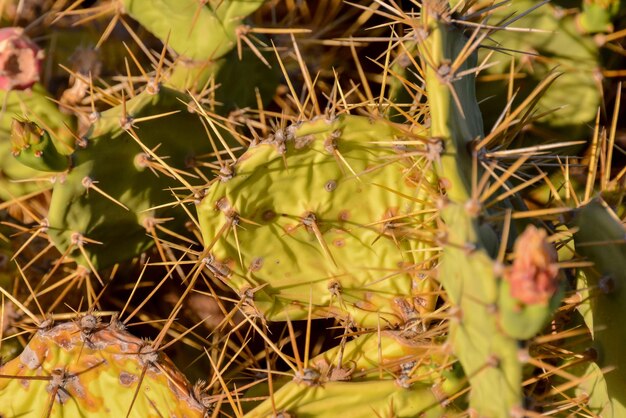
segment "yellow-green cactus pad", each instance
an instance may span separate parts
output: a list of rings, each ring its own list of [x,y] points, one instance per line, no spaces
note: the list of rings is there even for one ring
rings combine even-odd
[[[116,320],[107,325],[100,324],[93,315],[87,315],[74,322],[64,323],[37,331],[23,352],[16,358],[0,367],[0,416],[13,417],[22,416],[45,417],[126,417],[203,417],[204,409],[191,394],[191,387],[184,377],[163,354],[156,353],[149,344],[123,330]]]
[[[429,352],[429,347],[412,338],[403,337],[403,332],[387,330],[362,335],[346,343],[335,347],[311,359],[311,367],[319,373],[321,382],[357,379],[362,380],[398,379],[398,383],[402,385],[401,381],[417,375],[417,364],[421,370],[430,369],[433,356]],[[429,380],[433,380],[432,372]]]
[[[314,357],[291,379],[273,377],[273,401],[269,399],[248,412],[249,417],[266,416],[273,404],[276,410],[299,416],[330,416],[344,411],[351,416],[369,416],[373,414],[399,416],[442,416],[444,412],[452,412],[451,400],[463,385],[452,365],[454,361],[439,348],[421,341],[413,335],[405,335],[407,331],[381,331],[362,335]],[[332,408],[324,406],[326,401],[333,404]],[[263,395],[255,391],[254,396]]]
[[[320,355],[311,360],[312,367],[301,372],[290,382],[274,382],[275,392],[265,401],[247,413],[246,417],[282,416],[313,417],[331,417],[344,415],[354,417],[386,416],[403,417],[440,417],[458,413],[451,401],[463,385],[454,371],[437,365],[430,361],[436,357],[428,354],[428,348],[401,336],[399,332],[384,332],[363,335],[345,344]],[[444,355],[435,363],[444,364]]]
[[[208,1],[186,0],[119,0],[124,10],[154,34],[163,40],[168,39],[168,44],[180,54],[195,60],[213,60],[221,57],[236,45],[238,35],[237,30],[246,16],[261,6],[264,0],[237,0],[233,1],[215,0]]]
[[[247,414],[245,418],[270,417],[274,416],[291,417],[327,417],[348,416],[352,418],[361,418],[381,416],[406,417],[427,417],[438,418],[444,416],[445,412],[437,393],[433,392],[431,388],[421,385],[408,389],[401,388],[393,381],[365,381],[363,382],[334,382],[321,386],[309,386],[292,382],[279,389],[273,396],[273,401],[269,399]]]
[[[310,307],[315,317],[333,316],[351,319],[361,326],[375,327],[381,324],[402,324],[415,318],[425,301],[420,291],[429,280],[427,270],[431,267],[435,251],[431,249],[432,223],[437,211],[431,205],[436,193],[429,171],[423,168],[428,160],[426,142],[406,141],[409,135],[388,122],[353,116],[345,116],[332,120],[322,118],[278,131],[273,136],[250,148],[209,187],[198,211],[207,256],[205,262],[212,273],[239,293],[253,314],[261,314],[271,320],[299,319],[306,318]]]

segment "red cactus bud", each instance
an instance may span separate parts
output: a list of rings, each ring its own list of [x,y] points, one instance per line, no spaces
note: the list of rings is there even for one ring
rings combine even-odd
[[[44,53],[38,46],[23,33],[23,29],[19,27],[8,27],[0,29],[0,90],[22,90],[30,88],[35,82],[39,81],[39,76],[42,64]]]
[[[505,278],[510,284],[511,296],[525,304],[547,303],[558,287],[558,267],[555,263],[557,259],[556,250],[546,241],[547,235],[546,231],[530,225],[515,242],[513,264],[505,274]]]

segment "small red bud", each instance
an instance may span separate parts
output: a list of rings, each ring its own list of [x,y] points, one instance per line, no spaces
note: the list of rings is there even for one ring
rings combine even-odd
[[[513,265],[506,271],[505,278],[510,284],[511,296],[525,304],[546,304],[558,288],[558,276],[557,253],[553,246],[547,242],[547,234],[545,230],[537,228],[531,225],[527,227],[521,236],[515,242]]]

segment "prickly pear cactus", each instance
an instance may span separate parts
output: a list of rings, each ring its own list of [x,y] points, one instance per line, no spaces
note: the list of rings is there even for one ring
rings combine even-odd
[[[45,128],[46,143],[57,153],[69,155],[73,148],[74,140],[70,130],[74,124],[69,116],[62,114],[54,103],[50,101],[44,88],[40,85],[35,85],[29,90],[0,92],[0,98],[3,102],[5,109],[0,118],[0,199],[9,200],[24,194],[43,190],[51,188],[56,178],[49,170],[42,171],[39,163],[34,168],[19,162],[14,156],[21,151],[13,145],[11,140],[13,120],[29,118],[40,128]],[[42,159],[34,159],[34,162],[38,163]],[[57,164],[56,169],[60,168]]]
[[[160,0],[158,4],[147,0],[120,0],[123,10],[137,20],[145,27],[159,38],[169,40],[169,45],[182,55],[195,60],[218,59],[235,47],[237,40],[237,28],[241,25],[244,18],[261,6],[264,0],[230,1],[215,0],[199,2],[195,0]]]
[[[161,88],[156,94],[146,91],[123,104],[102,113],[86,135],[81,139],[72,155],[72,167],[54,187],[49,212],[49,235],[60,251],[74,257],[82,264],[91,268],[102,268],[133,257],[154,244],[147,231],[163,219],[175,214],[178,203],[172,189],[182,181],[186,184],[197,182],[195,178],[181,172],[195,165],[196,158],[212,150],[210,141],[197,141],[207,134],[197,114],[190,113],[187,106],[188,97],[167,88]],[[183,200],[192,190],[188,189],[179,199]]]
[[[354,416],[366,416],[370,413],[386,414],[390,413],[403,417],[416,416],[439,417],[446,413],[454,413],[459,411],[445,399],[458,391],[462,386],[458,369],[443,366],[445,355],[440,351],[426,346],[405,331],[387,331],[362,335],[346,343],[342,339],[342,344],[313,358],[299,370],[290,381],[278,379],[274,383],[276,390],[272,397],[248,412],[248,417],[260,417],[270,415],[272,410],[297,415],[327,416],[329,407],[335,414],[339,411]]]
[[[524,115],[528,120],[527,128],[517,136],[517,143],[528,146],[529,142],[544,143],[585,138],[591,133],[588,126],[592,124],[602,97],[601,85],[602,81],[600,49],[593,37],[579,33],[576,23],[576,17],[558,5],[548,4],[536,9],[537,1],[515,0],[502,7],[496,9],[491,19],[503,22],[514,19],[506,30],[496,31],[485,44],[494,48],[496,57],[493,62],[478,78],[479,96],[487,130],[491,130],[502,114],[517,106],[530,97],[536,87],[546,80],[554,73],[559,74],[550,88],[545,89],[536,97],[537,103],[533,112]],[[488,54],[486,49],[481,52],[481,60]],[[514,55],[508,51],[518,51]]]
[[[138,21],[153,34],[168,43],[179,55],[165,79],[166,85],[180,89],[201,90],[212,82],[220,86],[216,93],[216,99],[224,111],[256,105],[255,88],[259,90],[261,97],[267,100],[272,95],[277,83],[276,72],[270,68],[271,55],[262,52],[255,48],[254,52],[242,50],[242,38],[251,28],[245,24],[245,18],[256,10],[263,4],[264,0],[225,0],[199,2],[195,0],[161,0],[156,6],[153,1],[137,0],[119,0],[122,10]]]
[[[437,277],[453,305],[448,340],[465,371],[471,384],[470,407],[482,416],[520,416],[524,413],[522,378],[526,356],[518,341],[531,338],[544,326],[560,299],[554,296],[558,287],[556,256],[545,241],[546,236],[535,229],[528,229],[518,238],[516,256],[521,262],[526,256],[528,261],[514,264],[506,274],[503,266],[495,261],[489,253],[495,235],[488,223],[481,228],[479,217],[483,208],[472,183],[472,155],[470,151],[483,137],[481,118],[475,95],[473,75],[456,75],[470,68],[476,61],[468,59],[455,69],[450,65],[465,48],[465,39],[460,30],[449,27],[445,18],[450,11],[442,2],[429,2],[422,11],[422,21],[430,33],[421,46],[422,55],[430,60],[425,65],[428,99],[432,119],[431,135],[442,138],[446,152],[442,157],[437,175],[447,180],[446,199],[441,215],[445,223],[445,239]],[[494,399],[490,392],[496,387],[500,388],[498,398]]]
[[[411,135],[386,122],[355,116],[342,116],[332,120],[323,118],[288,127],[252,147],[232,165],[223,169],[219,179],[208,190],[198,210],[205,246],[206,266],[239,294],[252,311],[270,320],[303,319],[311,309],[315,317],[333,316],[354,321],[362,326],[375,327],[377,323],[400,324],[416,317],[421,302],[418,298],[420,290],[429,286],[429,277],[421,272],[432,267],[429,232],[419,233],[416,229],[427,230],[433,223],[435,209],[429,202],[429,194],[433,193],[427,166],[429,144],[406,140]],[[423,164],[416,164],[405,156],[412,152],[423,154]]]
[[[474,417],[583,416],[624,416],[623,296],[625,187],[619,112],[623,70],[602,68],[613,50],[612,65],[623,59],[623,32],[615,28],[620,12],[612,1],[538,3],[522,0],[503,2],[428,0],[413,2],[273,1],[120,0],[108,1],[7,0],[2,19],[26,30],[0,30],[0,89],[4,86],[0,136],[0,288],[0,416],[204,416],[271,417],[470,416]],[[203,381],[191,388],[183,374]],[[130,327],[146,339],[134,338],[124,328]],[[97,318],[112,315],[107,325]]]
[[[621,320],[624,312],[625,298],[624,285],[626,281],[626,247],[623,242],[626,237],[626,229],[623,223],[606,203],[598,198],[575,210],[571,225],[579,229],[574,235],[576,251],[593,263],[593,266],[579,271],[578,284],[579,290],[589,292],[588,297],[580,307],[585,322],[592,334],[595,360],[589,367],[591,374],[600,375],[595,387],[586,382],[581,391],[586,391],[594,408],[594,412],[609,417],[618,417],[626,414],[626,405],[625,384],[622,373],[618,372],[626,367],[626,360],[623,355],[621,341],[625,338]],[[604,376],[596,371],[608,367],[618,368]]]
[[[0,367],[0,413],[4,416],[79,416],[87,414],[97,416],[157,417],[165,416],[188,417],[203,417],[204,407],[192,396],[192,389],[184,377],[163,354],[153,350],[149,343],[131,335],[115,320],[108,324],[102,324],[97,316],[85,315],[73,322],[62,323],[54,326],[43,323],[24,350],[18,357]]]
[[[401,417],[421,416],[430,418],[440,417],[445,414],[445,409],[440,406],[438,396],[428,386],[419,384],[409,389],[399,389],[397,384],[391,380],[386,381],[338,382],[332,382],[313,387],[293,384],[287,384],[274,394],[275,403],[279,416],[330,416],[329,411],[335,414],[339,413],[359,417],[365,417],[374,414],[382,415],[392,413],[396,416]],[[273,411],[271,402],[266,402],[244,416],[251,418],[271,416]]]
[[[203,122],[193,109],[198,110],[209,81],[220,83],[228,92],[218,94],[224,113],[257,102],[256,87],[264,76],[264,86],[257,90],[267,97],[273,93],[275,75],[259,70],[243,84],[232,80],[245,64],[223,59],[213,63],[235,48],[238,28],[245,17],[260,6],[262,2],[221,2],[214,4],[187,2],[183,5],[165,2],[158,7],[139,1],[120,2],[121,11],[128,13],[187,58],[203,61],[201,79],[192,76],[195,97],[176,89],[187,90],[189,73],[182,57],[167,71],[161,67],[145,81],[147,85],[141,93],[131,92],[129,100],[108,98],[116,106],[100,114],[91,102],[92,109],[87,118],[81,112],[80,117],[88,122],[78,135],[64,119],[52,114],[53,123],[44,123],[46,109],[30,108],[12,124],[11,153],[25,168],[10,160],[6,163],[9,180],[33,182],[42,177],[49,181],[43,185],[55,183],[46,226],[49,236],[60,252],[97,274],[97,270],[137,256],[154,244],[155,225],[177,218],[167,226],[180,234],[185,213],[180,207],[184,201],[194,197],[195,187],[205,175],[186,171],[199,169],[198,157],[211,154],[216,155],[233,145],[240,146],[222,126],[208,133],[209,122]],[[79,72],[74,77],[75,86],[94,90],[92,68],[86,74]],[[210,32],[212,42],[189,42],[199,37],[204,38]],[[56,140],[54,130],[59,125],[64,142]],[[7,199],[23,193],[22,189],[7,193]],[[187,192],[173,193],[182,184]],[[50,103],[42,91],[38,99]],[[142,66],[133,55],[136,65]]]

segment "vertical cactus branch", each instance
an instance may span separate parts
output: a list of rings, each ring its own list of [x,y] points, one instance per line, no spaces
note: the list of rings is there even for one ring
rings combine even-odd
[[[519,349],[517,338],[528,338],[538,331],[544,323],[550,308],[545,300],[526,308],[499,279],[503,271],[485,250],[488,242],[481,234],[477,220],[482,210],[472,190],[472,159],[470,144],[483,136],[481,115],[475,98],[474,75],[471,70],[475,62],[473,43],[480,41],[480,35],[469,37],[451,23],[451,13],[447,1],[426,1],[422,9],[422,28],[425,38],[420,46],[431,118],[431,135],[444,141],[444,149],[438,174],[447,199],[441,215],[446,225],[446,231],[438,278],[445,288],[453,307],[453,316],[448,340],[468,376],[471,386],[470,405],[479,415],[488,417],[515,416],[523,413],[522,396],[522,372],[524,351]],[[508,326],[517,321],[524,324],[524,329]],[[516,320],[510,320],[512,314]]]
[[[475,57],[472,53],[466,60],[461,54],[466,52],[467,39],[461,30],[453,26],[450,20],[450,12],[447,1],[432,0],[424,2],[422,13],[422,32],[426,38],[421,44],[420,50],[426,82],[431,121],[431,135],[444,141],[444,152],[441,158],[440,177],[445,180],[447,196],[454,201],[463,203],[469,198],[472,160],[468,150],[468,143],[483,136],[482,118],[476,99],[473,75],[458,76],[459,72],[472,68]]]

